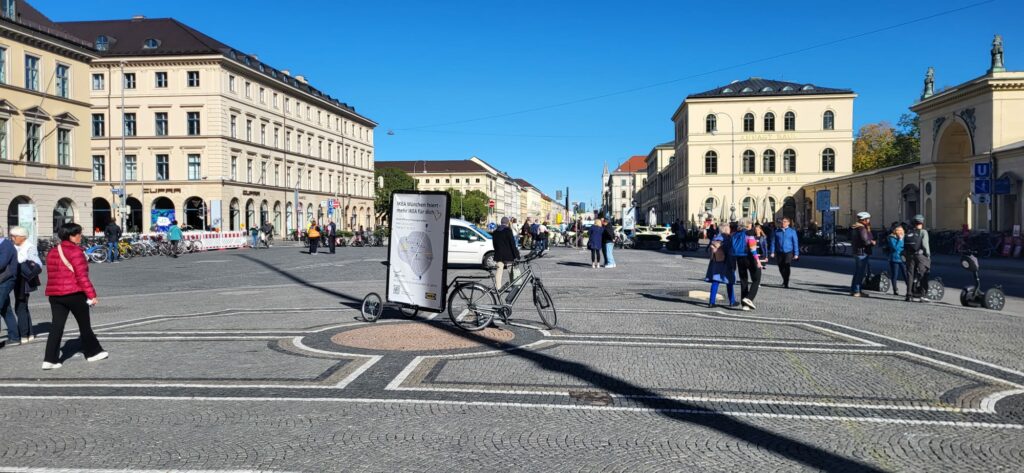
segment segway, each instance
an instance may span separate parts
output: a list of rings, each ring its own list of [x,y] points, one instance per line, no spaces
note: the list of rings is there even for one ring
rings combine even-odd
[[[972,273],[976,284],[967,287],[962,290],[960,297],[960,301],[963,306],[974,307],[982,307],[993,310],[1000,311],[1005,306],[1005,294],[1000,285],[997,285],[985,291],[981,291],[981,285],[979,273],[980,267],[977,257],[972,253],[963,253],[961,256],[961,266],[966,270]]]
[[[945,291],[944,285],[940,277],[931,278],[930,271],[928,271],[919,278],[911,278],[914,288],[908,288],[911,298],[926,299],[933,301],[942,301]],[[922,291],[916,287],[922,281],[926,281],[925,286]]]
[[[865,277],[862,283],[862,289],[864,289],[884,293],[888,293],[892,287],[892,282],[888,274],[884,272],[874,273],[869,261]]]

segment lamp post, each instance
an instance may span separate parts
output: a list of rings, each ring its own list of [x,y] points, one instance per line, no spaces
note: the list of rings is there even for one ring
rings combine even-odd
[[[724,116],[729,119],[730,123],[731,151],[731,192],[730,215],[730,222],[736,222],[737,220],[735,210],[735,129],[734,122],[730,115],[722,112],[715,112],[714,116]],[[717,131],[717,123],[716,126],[712,131],[712,135],[715,135]]]
[[[126,223],[126,217],[125,213],[126,205],[126,164],[125,151],[126,145],[125,92],[125,81],[124,68],[127,62],[123,60],[119,62],[122,82],[121,93],[122,130],[121,145],[121,160],[122,164],[121,177],[120,208],[120,227],[124,230]]]

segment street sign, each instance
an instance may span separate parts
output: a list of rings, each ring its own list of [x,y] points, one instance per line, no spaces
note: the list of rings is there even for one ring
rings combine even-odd
[[[816,207],[818,211],[824,211],[828,209],[831,205],[831,194],[830,190],[820,190],[816,192]]]
[[[337,209],[340,208],[340,200],[338,199],[333,199],[333,208]]]
[[[113,187],[112,192],[115,196],[120,196],[123,194],[123,190],[119,188],[114,188]]]
[[[840,206],[831,206],[830,205],[829,210],[834,212],[840,210]]]
[[[989,178],[991,173],[991,163],[985,162],[975,163],[973,169],[975,178]]]
[[[489,199],[488,207],[491,208],[495,208],[495,201],[496,200],[492,199],[490,201]]]
[[[994,194],[1001,195],[1007,195],[1011,193],[1011,181],[1009,177],[1003,177],[1005,178],[996,179],[994,182]]]
[[[989,194],[976,194],[973,196],[976,204],[988,204],[992,201]]]
[[[991,180],[986,178],[987,179],[974,179],[974,194],[991,194]]]

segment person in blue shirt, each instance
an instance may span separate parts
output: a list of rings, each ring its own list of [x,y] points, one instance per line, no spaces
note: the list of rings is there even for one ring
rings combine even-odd
[[[771,257],[776,259],[783,281],[783,288],[789,288],[792,262],[799,259],[799,239],[797,231],[790,227],[791,221],[787,218],[782,218],[781,228],[778,228],[775,232]]]
[[[888,245],[887,249],[893,294],[898,296],[898,281],[907,274],[906,265],[903,259],[905,231],[901,225],[896,225],[888,238]],[[908,294],[911,286],[908,283]]]

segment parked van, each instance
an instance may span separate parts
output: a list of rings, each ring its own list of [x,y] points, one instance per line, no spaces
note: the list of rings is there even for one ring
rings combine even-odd
[[[490,233],[465,220],[452,217],[449,222],[450,226],[448,245],[448,264],[479,265],[486,269],[495,267],[492,237]]]

